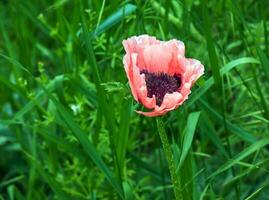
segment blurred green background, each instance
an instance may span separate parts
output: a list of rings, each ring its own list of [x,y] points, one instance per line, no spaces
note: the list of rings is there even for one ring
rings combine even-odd
[[[0,0],[0,199],[14,200],[77,199],[174,199],[169,172],[157,131],[155,119],[138,115],[135,110],[143,108],[133,100],[122,63],[123,51],[122,40],[134,35],[147,34],[155,36],[160,40],[178,39],[184,42],[186,47],[186,56],[198,59],[205,65],[206,73],[193,88],[189,99],[178,109],[169,113],[164,117],[167,134],[172,147],[185,200],[198,199],[269,199],[268,155],[269,133],[269,48],[268,43],[269,1],[263,0],[144,0],[129,1],[109,0]]]

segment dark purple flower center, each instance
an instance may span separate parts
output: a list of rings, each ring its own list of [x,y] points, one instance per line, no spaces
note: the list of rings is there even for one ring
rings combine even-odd
[[[147,96],[151,98],[154,94],[156,98],[156,104],[159,106],[161,106],[164,97],[166,93],[172,93],[178,90],[181,84],[181,76],[177,74],[176,74],[172,76],[165,73],[151,73],[145,70],[143,70],[139,73],[141,74],[145,74],[145,78],[147,89]]]

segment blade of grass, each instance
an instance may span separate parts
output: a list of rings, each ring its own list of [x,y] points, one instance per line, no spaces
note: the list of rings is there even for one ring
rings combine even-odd
[[[222,142],[214,128],[214,126],[210,120],[209,119],[206,113],[202,113],[202,118],[201,116],[199,125],[206,135],[212,142],[223,155],[227,158],[229,157],[229,155],[227,151],[225,149],[222,143]]]
[[[114,13],[100,24],[95,31],[94,37],[95,37],[106,31],[113,26],[121,21],[123,16],[127,16],[134,12],[136,10],[136,6],[132,4],[127,4]]]
[[[39,91],[36,96],[31,100],[21,109],[15,114],[11,120],[2,121],[3,123],[8,125],[9,124],[17,123],[19,119],[20,121],[24,115],[28,113],[40,102],[43,97],[44,93],[44,91]],[[51,81],[49,83],[46,87],[47,90],[51,92],[52,92],[55,87],[55,86],[57,83],[58,82],[63,82],[65,79],[66,78],[62,75],[58,75],[60,76],[57,76]]]
[[[260,64],[260,63],[257,59],[250,57],[243,57],[245,58],[240,58],[232,61],[226,64],[221,68],[220,72],[221,76],[222,76],[230,71],[234,68],[241,65],[246,64]],[[215,83],[214,79],[215,78],[211,77],[205,82],[204,86],[199,88],[195,91],[194,91],[187,103],[187,108],[191,106],[193,104],[212,87]]]
[[[20,70],[24,70],[26,72],[31,74],[31,72],[28,72],[30,71],[26,68],[15,59],[11,57],[5,55],[1,53],[0,54],[1,58],[2,57],[9,62],[13,64],[16,69]]]
[[[49,36],[50,32],[47,27],[46,27],[41,23],[40,22],[36,16],[38,16],[38,11],[37,13],[36,7],[32,6],[31,2],[25,1],[21,1],[19,5],[15,5],[18,6],[22,14],[30,20],[31,20],[32,24],[34,25],[45,34]]]
[[[132,4],[128,4],[124,6],[104,20],[100,25],[98,23],[96,29],[92,32],[90,34],[90,38],[94,37],[93,38],[98,36],[106,31],[111,28],[118,23],[121,22],[122,18],[131,14],[136,11],[136,6]],[[77,35],[82,36],[83,28],[81,28],[77,33]]]
[[[83,27],[82,29],[83,39],[85,42],[88,60],[89,60],[89,63],[92,68],[93,72],[93,77],[96,88],[97,93],[98,97],[98,102],[104,114],[104,116],[106,120],[109,131],[111,134],[113,136],[115,132],[115,119],[114,115],[110,111],[107,101],[106,102],[107,97],[106,97],[104,89],[101,86],[101,79],[99,70],[97,64],[93,49],[91,42],[91,38],[89,37],[88,30],[86,24],[86,22],[83,15],[82,14]],[[111,140],[111,145],[113,145],[112,141]]]
[[[7,185],[12,184],[23,179],[25,179],[25,176],[24,175],[20,175],[13,178],[11,178],[7,180],[2,181],[0,184],[0,188],[1,188]]]
[[[209,1],[205,0],[201,2],[203,2],[203,7],[202,5],[203,10],[204,28],[204,32],[207,44],[207,48],[209,56],[209,58],[213,75],[214,81],[218,89],[218,91],[221,91],[222,86],[222,82],[220,72],[220,68],[216,51],[213,38],[212,36],[211,25],[212,27],[208,14],[208,10],[207,6],[208,2]]]
[[[246,141],[252,143],[256,142],[258,140],[255,137],[246,131],[233,124],[227,120],[226,119],[226,123],[227,129],[241,138]],[[205,110],[209,112],[218,123],[223,124],[223,116],[221,115],[217,112],[207,103],[204,100],[200,99],[199,102],[203,107]]]
[[[264,186],[261,187],[252,193],[252,194],[245,198],[245,200],[257,199],[257,195],[266,187]]]
[[[94,35],[97,35],[97,33],[100,23],[103,13],[105,5],[105,2],[107,1],[103,0],[102,3],[102,4],[99,14],[97,22],[97,28],[95,30]],[[109,24],[110,26],[110,23]]]
[[[16,200],[26,200],[26,199],[20,191],[15,185],[14,188],[14,196]]]
[[[249,27],[241,10],[239,6],[238,7],[238,2],[229,0],[228,2],[228,6],[232,9],[230,10],[233,11],[234,15],[238,17],[239,21],[241,22],[243,26],[246,30],[248,34],[252,37],[253,41],[255,41],[256,35],[253,34]],[[264,53],[260,47],[260,45],[255,45],[255,48],[260,61],[267,79],[269,79],[269,59],[266,54],[267,53]],[[260,89],[259,83],[258,80],[255,80],[256,87],[259,93],[259,94],[266,118],[269,119],[269,111],[268,106],[266,102],[264,97],[265,95]],[[255,71],[255,69],[252,69],[254,78],[256,78]],[[246,46],[248,46],[248,44],[246,41],[247,40],[242,39]],[[247,47],[248,51],[251,52],[249,48],[250,47]],[[268,85],[266,83],[265,85],[268,89]]]
[[[139,157],[134,154],[128,154],[128,155],[133,161],[135,163],[141,168],[147,171],[148,172],[159,181],[162,181],[162,176],[160,171],[156,169],[157,168],[149,164],[144,161]],[[168,180],[166,179],[165,180],[165,181],[168,185]]]
[[[17,87],[16,86],[16,85],[12,83],[7,79],[5,79],[7,78],[1,75],[0,76],[0,82],[2,83],[7,87],[15,92],[15,91],[21,93],[19,94],[23,95],[22,91],[19,91],[21,90]]]
[[[45,171],[43,166],[36,160],[30,157],[31,161],[32,159],[32,164],[36,166],[35,167],[38,172],[43,178],[47,183],[51,189],[55,192],[55,194],[61,198],[59,199],[67,200],[71,200],[71,198],[62,191],[61,187],[50,175],[50,174]]]
[[[0,20],[0,31],[2,34],[3,41],[5,45],[7,52],[10,58],[15,59],[17,58],[17,53],[16,53],[12,43],[10,39],[9,35],[6,30],[7,30],[4,26],[4,20]],[[21,76],[22,74],[21,69],[19,68],[14,67],[14,71],[15,75],[17,78]],[[5,16],[4,17],[5,12],[1,13],[0,18],[4,18]],[[1,56],[3,55],[1,54],[0,54]]]
[[[88,157],[87,153],[80,148],[80,146],[64,139],[56,135],[51,134],[51,131],[46,127],[44,127],[40,126],[36,127],[28,126],[30,127],[38,133],[43,139],[49,143],[51,143],[56,146],[59,150],[65,152],[65,153],[69,153],[73,156],[79,159],[81,163],[85,163],[85,166],[92,166],[92,164],[88,158]]]
[[[269,144],[269,139],[263,139],[259,141],[258,141],[255,143],[254,143],[245,149],[235,156],[230,160],[220,167],[213,173],[208,177],[209,179],[220,174],[221,173],[235,165],[240,161],[247,157],[258,150],[265,146]]]
[[[92,45],[91,37],[90,36],[86,25],[86,21],[83,14],[81,15],[82,21],[82,33],[83,39],[85,43],[87,54],[88,59],[93,73],[93,80],[96,88],[98,99],[98,105],[100,106],[102,113],[103,114],[109,131],[108,136],[110,141],[110,145],[112,153],[112,156],[114,164],[116,175],[120,175],[116,172],[120,172],[119,165],[119,164],[114,141],[115,136],[116,132],[115,122],[115,118],[113,110],[113,107],[109,105],[107,101],[107,97],[103,87],[101,87],[101,82],[102,84],[100,73],[97,64],[94,52]],[[116,177],[120,180],[122,180],[120,176]],[[81,10],[83,10],[82,7]]]
[[[206,194],[209,187],[209,184],[207,185],[206,186],[201,194],[199,199],[202,200],[203,200]]]
[[[188,154],[191,147],[191,146],[193,139],[196,127],[197,124],[200,116],[200,112],[192,112],[194,113],[190,113],[188,117],[186,127],[183,134],[182,149],[179,162],[177,165],[176,172],[178,172],[182,166]]]
[[[118,153],[119,169],[121,170],[121,174],[122,174],[124,169],[125,163],[125,157],[128,139],[129,135],[129,131],[130,119],[132,112],[132,101],[133,100],[129,99],[125,101],[123,106],[122,107],[120,121],[120,125],[118,133],[116,135],[115,140],[117,155]]]
[[[72,115],[56,98],[52,96],[50,92],[43,88],[48,96],[52,100],[65,124],[71,130],[74,135],[78,140],[82,146],[83,148],[93,161],[100,170],[104,173],[106,177],[109,182],[119,195],[122,199],[124,197],[122,189],[120,185],[114,177],[112,173],[104,162],[98,154],[94,146],[89,140],[87,137],[87,134],[83,132],[79,125],[72,119],[74,118]]]

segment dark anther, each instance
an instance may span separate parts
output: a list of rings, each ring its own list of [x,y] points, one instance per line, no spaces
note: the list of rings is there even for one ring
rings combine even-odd
[[[176,74],[172,76],[164,73],[149,73],[148,71],[144,70],[143,70],[139,73],[141,74],[145,74],[145,78],[148,94],[147,92],[147,96],[151,98],[154,94],[156,98],[156,104],[159,106],[161,106],[164,97],[166,93],[172,93],[178,90],[181,84],[181,76]]]

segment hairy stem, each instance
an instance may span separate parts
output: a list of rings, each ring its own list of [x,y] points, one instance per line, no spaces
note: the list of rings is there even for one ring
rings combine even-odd
[[[167,136],[165,131],[164,124],[161,118],[157,118],[156,120],[157,122],[157,126],[159,134],[163,147],[165,155],[167,160],[170,173],[174,191],[175,197],[176,200],[183,200],[182,194],[181,191],[181,187],[179,177],[177,176],[175,164],[171,148],[169,144]]]

